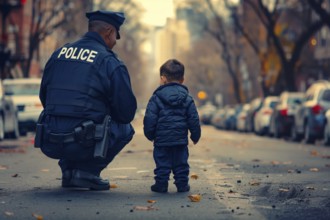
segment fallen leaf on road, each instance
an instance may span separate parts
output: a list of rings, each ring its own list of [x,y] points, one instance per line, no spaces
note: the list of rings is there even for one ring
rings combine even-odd
[[[156,203],[156,200],[149,200],[146,202],[151,203]]]
[[[18,177],[18,174],[14,174],[14,175],[11,176],[13,177]]]
[[[313,156],[318,156],[320,154],[315,150],[313,150],[309,153]]]
[[[38,220],[43,220],[43,216],[42,216],[38,214],[33,213],[32,216],[36,218]]]
[[[260,182],[254,181],[252,181],[248,183],[252,186],[256,186],[260,185]]]
[[[188,197],[191,201],[192,202],[200,202],[201,198],[201,195],[199,194],[192,194],[194,195],[189,195]]]
[[[197,180],[198,179],[198,175],[196,174],[192,174],[190,177],[193,179]]]
[[[110,184],[110,188],[117,188],[119,187],[115,184]]]
[[[8,168],[8,166],[2,165],[0,165],[0,170],[7,170]]]
[[[285,188],[280,188],[279,191],[282,192],[289,192],[289,189]]]
[[[271,161],[271,164],[276,165],[280,164],[280,162],[278,161]]]
[[[15,214],[12,212],[6,211],[3,213],[7,216],[13,216]]]
[[[306,188],[310,190],[315,190],[315,188],[311,186],[307,186]]]
[[[136,210],[141,211],[145,211],[158,210],[158,209],[152,206],[134,206],[133,209]]]
[[[49,169],[43,169],[40,171],[45,172],[49,172]]]
[[[314,172],[318,172],[320,170],[317,168],[310,168],[310,171]]]

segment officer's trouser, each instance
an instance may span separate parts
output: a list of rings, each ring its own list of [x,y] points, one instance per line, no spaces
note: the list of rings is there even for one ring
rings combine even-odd
[[[101,171],[108,166],[108,165],[115,157],[125,146],[128,142],[123,141],[110,148],[105,159],[98,158],[94,158],[93,155],[94,151],[94,147],[86,148],[82,148],[78,144],[76,147],[74,142],[71,146],[65,146],[65,153],[66,157],[59,160],[59,165],[61,168],[62,172],[69,169],[69,170],[76,169],[82,170],[91,173],[95,175],[100,175]],[[84,159],[88,157],[90,159]]]
[[[156,165],[156,169],[154,171],[155,176],[155,180],[157,184],[162,184],[167,185],[171,171],[173,171],[175,182],[173,183],[177,186],[183,186],[187,184],[189,179],[189,166],[188,162],[189,152],[187,146],[172,146],[170,147],[154,147],[153,154]]]

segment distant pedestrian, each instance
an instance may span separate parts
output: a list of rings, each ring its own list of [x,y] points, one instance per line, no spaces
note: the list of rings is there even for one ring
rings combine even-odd
[[[94,190],[108,190],[110,186],[109,181],[100,177],[101,172],[125,146],[133,138],[134,130],[130,123],[133,119],[136,111],[137,105],[136,99],[131,87],[130,76],[125,65],[112,50],[120,36],[119,30],[125,19],[124,14],[120,12],[104,11],[93,11],[85,14],[89,20],[88,31],[82,38],[75,42],[67,44],[55,51],[47,62],[43,76],[40,91],[40,99],[44,108],[44,113],[37,126],[36,139],[36,146],[41,148],[42,152],[49,157],[59,160],[59,165],[62,171],[62,187],[71,187],[88,188]],[[99,155],[95,153],[100,142],[103,146],[112,145],[109,149],[105,147]],[[110,116],[115,127],[109,129],[107,123]]]
[[[155,184],[151,186],[151,190],[155,192],[166,193],[168,190],[168,181],[172,170],[175,181],[174,183],[177,188],[177,192],[186,192],[190,190],[189,180],[188,147],[188,129],[191,133],[190,138],[195,145],[200,140],[201,132],[199,117],[193,98],[189,95],[188,88],[182,84],[184,81],[184,65],[175,59],[170,59],[160,67],[160,85],[153,94],[149,101],[144,118],[144,135],[151,141],[153,141],[154,147],[153,156],[155,161],[156,167],[154,171],[155,177]]]

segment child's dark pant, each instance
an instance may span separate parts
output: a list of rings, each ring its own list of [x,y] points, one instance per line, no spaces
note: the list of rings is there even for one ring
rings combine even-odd
[[[188,184],[189,177],[189,167],[188,160],[189,154],[187,146],[173,146],[169,147],[154,147],[153,155],[156,165],[156,169],[154,170],[155,178],[156,183],[161,184],[167,185],[171,171],[173,171],[175,182],[173,183],[177,186],[184,186]]]

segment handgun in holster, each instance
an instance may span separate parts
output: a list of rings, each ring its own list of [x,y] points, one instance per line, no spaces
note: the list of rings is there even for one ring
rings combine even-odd
[[[34,147],[36,148],[40,148],[42,146],[43,142],[42,140],[43,140],[44,125],[43,124],[45,115],[44,110],[43,110],[39,116],[36,126],[36,130],[34,143]]]
[[[97,124],[95,131],[96,143],[94,151],[94,158],[105,158],[108,150],[109,144],[109,131],[110,127],[111,119],[110,115],[106,115],[101,126],[98,126]],[[98,141],[97,137],[101,138]]]

